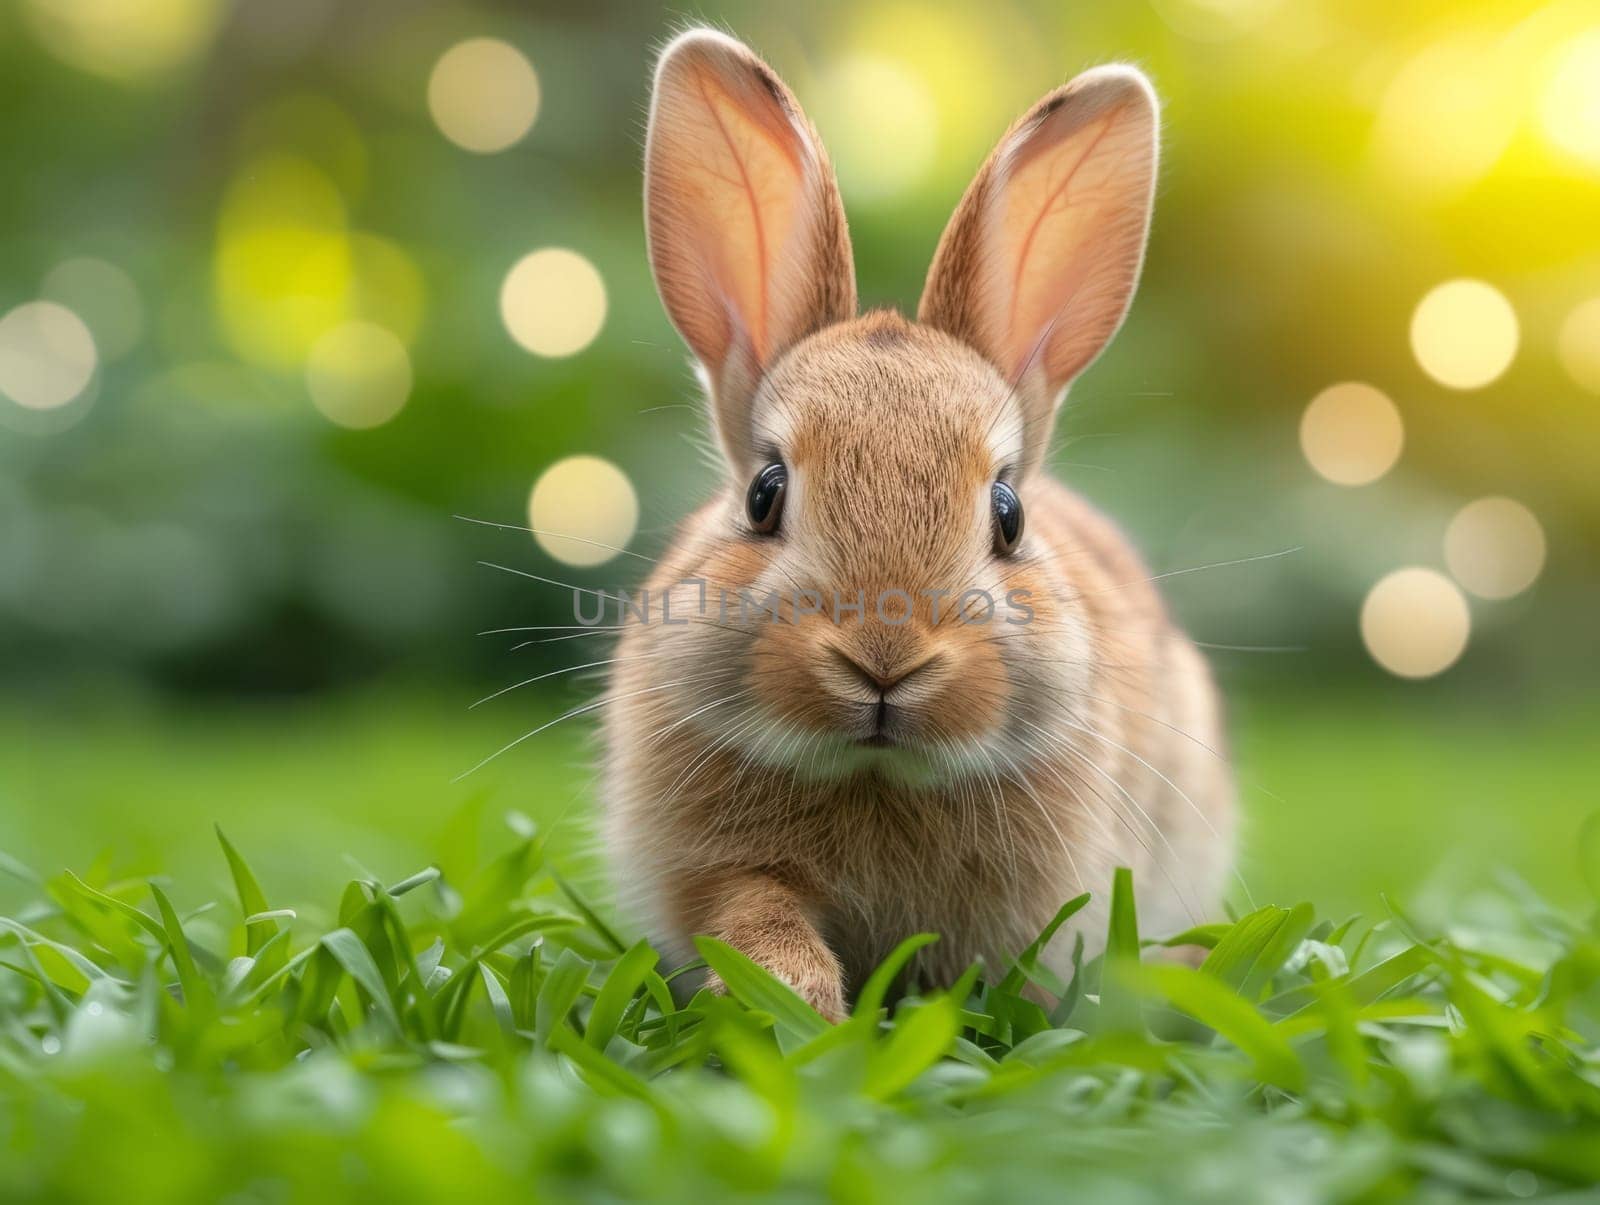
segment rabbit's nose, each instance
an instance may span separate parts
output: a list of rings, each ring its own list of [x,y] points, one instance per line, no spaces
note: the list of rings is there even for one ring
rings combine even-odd
[[[868,664],[845,650],[835,647],[831,650],[841,664],[871,689],[882,695],[930,665],[937,659],[937,654],[929,654],[920,661],[903,663],[888,667],[878,664]]]

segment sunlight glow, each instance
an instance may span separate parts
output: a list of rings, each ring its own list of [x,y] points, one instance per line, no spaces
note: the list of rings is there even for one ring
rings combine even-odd
[[[639,510],[636,493],[627,475],[613,463],[595,456],[577,455],[556,462],[541,475],[530,494],[528,523],[535,531],[535,540],[552,557],[570,566],[593,567],[611,560],[625,548],[636,530]]]
[[[527,58],[514,46],[494,38],[473,38],[452,46],[435,64],[428,83],[428,106],[435,123],[448,140],[467,151],[484,154],[506,150],[527,135],[538,115],[542,95],[537,75]]]
[[[1385,91],[1374,128],[1374,149],[1380,165],[1404,187],[1435,195],[1454,193],[1483,177],[1503,155],[1515,132],[1520,108],[1515,91],[1506,78],[1496,38],[1465,37],[1429,46],[1402,66]]]
[[[506,276],[500,294],[500,311],[505,327],[517,343],[531,353],[550,358],[571,356],[589,345],[602,329],[608,308],[604,281],[592,263],[574,250],[551,247],[532,252],[517,262]]]
[[[74,311],[50,301],[31,301],[15,308],[0,319],[0,393],[29,410],[50,410],[67,405],[83,392],[93,377],[99,358],[89,329]]]
[[[922,76],[906,65],[887,57],[859,54],[843,59],[820,78],[815,109],[845,197],[869,204],[900,197],[916,186],[931,167],[939,144],[940,126],[937,102]]]
[[[1506,497],[1487,497],[1468,504],[1451,521],[1444,539],[1445,558],[1451,572],[1464,589],[1484,599],[1507,599],[1525,591],[1538,579],[1546,558],[1546,538],[1537,517],[1524,505]]]
[[[1457,279],[1437,286],[1422,299],[1414,312],[1410,332],[1412,348],[1421,368],[1437,381],[1454,389],[1468,390],[1485,387],[1503,374],[1515,356],[1520,338],[1516,314],[1509,301],[1496,288],[1479,280]]]
[[[1580,304],[1572,310],[1562,325],[1559,337],[1558,350],[1562,365],[1575,382],[1592,393],[1600,394],[1600,297],[1594,297]]]
[[[1592,166],[1600,167],[1600,27],[1577,38],[1560,53],[1542,96],[1540,107],[1541,124],[1551,142],[1576,158]]]
[[[406,348],[392,332],[369,322],[350,322],[330,330],[314,344],[306,364],[306,385],[315,405],[328,419],[341,426],[364,430],[384,424],[398,414],[407,401],[412,385],[412,369]]]
[[[1333,385],[1319,393],[1306,408],[1299,428],[1302,451],[1313,469],[1329,481],[1346,486],[1362,486],[1383,477],[1398,461],[1404,442],[1404,426],[1396,405],[1381,391],[1365,383],[1349,382]]]
[[[1367,595],[1359,617],[1362,636],[1369,653],[1380,666],[1396,676],[1419,679],[1435,676],[1452,666],[1465,651],[1470,631],[1470,616],[1465,598],[1451,580],[1433,570],[1417,566],[1394,571],[1379,581]]]

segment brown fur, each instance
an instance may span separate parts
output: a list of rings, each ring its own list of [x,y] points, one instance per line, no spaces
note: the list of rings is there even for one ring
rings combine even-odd
[[[769,207],[799,230],[831,232],[768,264],[760,290],[737,268],[694,276],[688,269],[717,236],[680,209],[662,226],[657,199],[705,177],[699,166],[652,152],[648,196],[654,258],[668,310],[706,365],[731,470],[721,491],[685,522],[647,587],[689,623],[629,625],[605,707],[607,830],[625,900],[647,918],[657,939],[684,957],[694,933],[719,935],[780,975],[829,1017],[900,938],[921,930],[942,934],[912,968],[920,980],[946,983],[978,956],[995,965],[1030,941],[1062,901],[1084,889],[1104,890],[1116,865],[1133,866],[1148,929],[1176,930],[1213,910],[1229,860],[1232,797],[1216,694],[1196,649],[1171,623],[1144,566],[1111,522],[1036,468],[1060,391],[1120,323],[1136,274],[1153,167],[1134,152],[1155,123],[1148,87],[1122,68],[1055,93],[1004,138],[945,235],[922,308],[927,326],[884,312],[839,321],[833,310],[855,283],[818,287],[815,278],[848,270],[848,242],[831,177],[793,176],[791,197],[759,189],[707,205]],[[1050,176],[1052,195],[1070,196],[1075,172],[1095,171],[1094,207],[1120,206],[1107,220],[1140,235],[1131,260],[1124,236],[1088,242],[1054,225],[1083,221],[1071,203],[1035,213],[1043,231],[1006,243],[993,207],[1017,164],[1057,152],[1074,163]],[[653,121],[688,104],[683,88],[771,72],[730,39],[701,32],[683,36],[662,56]],[[743,512],[748,475],[773,452],[789,467],[779,535],[754,535]],[[792,97],[775,81],[745,97],[752,129],[770,129],[776,104],[802,164],[827,165]],[[924,590],[1027,591],[1032,623],[976,622]],[[994,554],[989,489],[998,476],[1014,482],[1027,516],[1020,546],[1006,558]],[[820,593],[824,614],[784,604],[780,616],[719,614],[717,589]],[[886,623],[872,602],[885,589],[911,595],[910,622]],[[1059,304],[1029,276],[1037,255],[1067,279]],[[685,117],[682,137],[651,135],[651,146],[694,154],[696,121]],[[1033,311],[1072,319],[1032,333],[1004,326]],[[868,599],[863,622],[826,613],[861,592]],[[862,747],[880,714],[899,748]],[[752,313],[760,291],[804,302]],[[1098,904],[1078,922],[1092,942],[1104,925]],[[699,615],[688,579],[704,579],[711,603]],[[705,318],[720,312],[732,335],[719,343]],[[1098,123],[1121,122],[1108,137],[1073,138]],[[1023,281],[1030,293],[996,291],[992,279]],[[1040,354],[1006,366],[1007,349],[1025,346]],[[721,172],[719,187],[743,188],[739,175]],[[1059,965],[1068,946],[1058,939],[1048,957]]]

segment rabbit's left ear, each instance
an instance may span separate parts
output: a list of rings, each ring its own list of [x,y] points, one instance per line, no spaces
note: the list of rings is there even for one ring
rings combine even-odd
[[[919,306],[919,320],[964,340],[990,360],[1015,387],[1027,420],[1026,452],[1033,465],[1041,460],[1061,392],[1108,344],[1126,313],[1139,274],[1150,219],[1157,162],[1157,103],[1146,77],[1129,66],[1105,66],[1086,72],[1037,103],[1002,139],[965,194],[941,240]]]

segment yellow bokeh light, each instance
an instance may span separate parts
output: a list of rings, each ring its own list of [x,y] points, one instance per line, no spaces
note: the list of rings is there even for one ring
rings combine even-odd
[[[1469,390],[1486,386],[1504,373],[1515,356],[1520,339],[1516,313],[1505,296],[1489,284],[1478,280],[1456,279],[1437,286],[1422,299],[1413,314],[1410,333],[1413,351],[1422,369],[1440,383],[1455,389]]]
[[[1537,580],[1546,560],[1546,539],[1537,517],[1523,504],[1505,497],[1489,497],[1474,501],[1458,512],[1447,528],[1443,547],[1448,568],[1463,588],[1484,599],[1506,599],[1523,592]]]
[[[50,301],[31,301],[13,309],[0,320],[0,393],[29,410],[50,410],[67,405],[88,388],[99,359],[90,329],[72,310]]]
[[[221,8],[219,0],[27,0],[24,8],[40,41],[58,58],[82,70],[113,79],[132,80],[171,70],[192,59],[208,44],[217,27]]]
[[[541,96],[537,75],[526,57],[509,43],[491,38],[472,38],[452,46],[435,64],[428,83],[428,104],[433,120],[447,139],[462,148],[479,154],[506,150],[526,136],[537,118]]]
[[[1470,632],[1470,616],[1465,598],[1449,579],[1433,570],[1417,566],[1394,571],[1379,581],[1368,594],[1361,609],[1360,624],[1362,638],[1371,656],[1384,670],[1401,677],[1417,679],[1435,676],[1452,666],[1465,650]]]
[[[1358,382],[1347,382],[1327,387],[1313,399],[1305,411],[1299,428],[1302,451],[1312,468],[1326,479],[1340,485],[1359,486],[1377,480],[1391,469],[1400,456],[1404,441],[1404,426],[1396,405],[1384,394],[1373,386]]]
[[[224,199],[219,224],[219,244],[214,268],[222,326],[235,350],[249,360],[285,369],[298,365],[315,339],[345,318],[345,299],[351,284],[352,267],[344,201],[331,181],[309,161],[286,155],[267,155],[250,162],[235,178]]]
[[[843,191],[849,197],[870,203],[899,197],[916,185],[931,166],[938,146],[940,126],[938,108],[933,93],[918,73],[893,59],[870,55],[854,55],[839,62],[818,81],[818,94],[814,109]]]
[[[315,406],[330,420],[347,428],[364,429],[380,426],[401,412],[412,387],[412,368],[405,347],[393,333],[376,324],[360,321],[343,324],[324,334],[314,345],[306,362],[306,384]]]
[[[867,114],[829,108],[830,71],[851,52],[899,65],[927,89],[935,106],[936,136],[933,170],[946,169],[970,179],[974,161],[986,152],[1020,109],[1034,98],[1022,81],[1059,69],[1047,40],[1032,39],[995,22],[991,13],[978,6],[930,5],[919,0],[881,0],[851,6],[848,27],[841,30],[839,52],[829,56],[822,75],[811,74],[798,89],[817,121],[829,150],[850,137]]]
[[[1573,41],[1559,54],[1541,99],[1540,116],[1544,131],[1556,146],[1590,165],[1600,166],[1600,27],[1589,31]]]
[[[62,261],[47,273],[40,291],[45,299],[58,302],[81,316],[90,329],[100,357],[107,361],[118,359],[137,345],[144,328],[144,310],[137,286],[128,273],[106,261],[86,256]]]
[[[623,551],[635,532],[639,513],[636,493],[626,474],[613,463],[591,455],[577,455],[556,462],[541,475],[530,494],[529,521],[539,545],[551,556],[571,566],[590,567],[605,563]]]
[[[529,352],[552,359],[573,355],[589,345],[602,329],[608,307],[604,283],[597,269],[583,256],[566,248],[545,248],[526,255],[514,265],[503,282],[500,298],[501,319],[514,340]]]
[[[1519,109],[1518,98],[1502,70],[1504,55],[1496,38],[1466,36],[1427,47],[1401,67],[1385,91],[1374,128],[1374,149],[1380,165],[1408,189],[1439,195],[1456,192],[1484,176],[1502,156],[1515,133]]]
[[[394,242],[349,228],[344,198],[327,174],[302,157],[268,153],[247,162],[234,179],[223,201],[214,269],[217,304],[223,332],[234,351],[246,360],[281,370],[296,370],[303,364],[313,344],[329,330],[351,319],[373,322],[409,340],[420,324],[424,287],[421,273],[406,252]]]
[[[1573,309],[1564,322],[1559,335],[1558,350],[1563,366],[1575,382],[1590,392],[1600,394],[1600,296],[1583,302]]]

